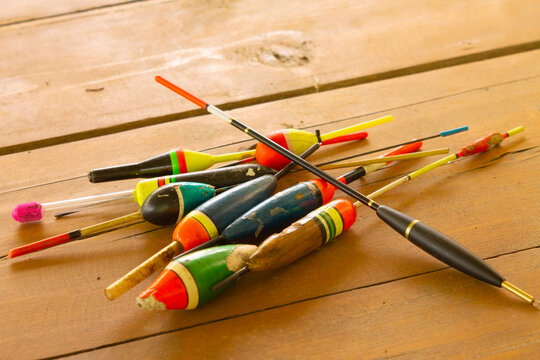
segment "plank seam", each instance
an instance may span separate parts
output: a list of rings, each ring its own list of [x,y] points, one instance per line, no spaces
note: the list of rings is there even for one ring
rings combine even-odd
[[[76,10],[57,14],[38,17],[31,18],[9,22],[7,23],[0,24],[0,28],[5,27],[22,24],[43,20],[52,19],[67,16],[90,12],[92,11],[121,6],[128,5],[134,3],[145,2],[149,0],[131,0],[127,1],[121,2],[92,7],[84,9]]]
[[[529,77],[496,84],[468,90],[452,94],[442,97],[435,98],[415,103],[408,104],[393,108],[383,110],[372,113],[355,116],[310,126],[304,127],[301,129],[308,129],[320,126],[337,123],[352,119],[381,113],[391,111],[402,108],[424,104],[430,102],[446,99],[472,92],[479,91],[488,88],[492,88],[522,81],[526,81],[540,76],[540,75],[537,76]],[[0,195],[54,184],[74,180],[85,178],[87,177],[87,174],[58,180],[50,182],[37,184],[4,191],[0,191]],[[227,146],[243,144],[252,141],[251,139],[247,139],[213,147],[197,150],[203,152],[222,148]],[[488,162],[494,162],[505,156],[512,154],[524,152],[537,148],[539,146],[534,146],[528,148],[505,152],[497,158],[488,160]],[[372,184],[392,179],[407,174],[403,173],[373,182],[369,182],[363,183],[366,185]],[[383,168],[383,170],[397,165],[393,164]],[[466,159],[459,159],[454,162],[459,162]],[[450,176],[452,177],[462,174],[460,173]],[[483,167],[487,167],[494,164],[488,164]],[[476,170],[480,168],[475,168],[468,171]]]
[[[379,73],[362,76],[355,78],[280,92],[242,100],[223,103],[216,106],[224,110],[229,110],[297,97],[309,94],[328,91],[375,82],[457,66],[540,49],[540,40],[485,51],[411,66]],[[202,109],[197,109],[142,119],[112,126],[75,133],[12,145],[0,147],[0,156],[25,151],[102,136],[145,127],[184,119],[206,114]]]
[[[266,311],[275,309],[332,296],[387,284],[392,282],[404,280],[424,275],[440,272],[451,268],[447,266],[416,274],[406,276],[394,279],[343,290],[336,292],[299,300],[284,304],[272,306],[270,307],[249,312],[230,316],[184,327],[160,332],[122,341],[106,344],[91,348],[54,356],[45,358],[41,360],[48,360],[59,359],[112,347],[129,343],[154,337],[190,329],[224,321],[251,315]],[[540,249],[540,245],[530,247],[488,257],[482,259],[489,260],[505,256],[528,251],[536,249]]]

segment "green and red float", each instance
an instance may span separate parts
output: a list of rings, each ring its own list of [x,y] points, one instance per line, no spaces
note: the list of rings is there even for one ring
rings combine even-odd
[[[253,245],[222,245],[177,258],[173,260],[151,285],[138,297],[137,304],[143,308],[155,310],[178,310],[182,309],[191,310],[207,302],[226,289],[222,289],[218,292],[213,291],[212,287],[218,279],[224,279],[244,266],[247,259],[257,248]]]

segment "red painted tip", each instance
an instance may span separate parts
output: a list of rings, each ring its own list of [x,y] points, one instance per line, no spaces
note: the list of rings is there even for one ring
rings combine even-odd
[[[353,133],[341,136],[338,136],[321,142],[321,145],[326,145],[340,143],[346,142],[350,141],[361,140],[365,139],[368,135],[368,133],[366,132],[355,132],[357,133]]]
[[[403,145],[386,153],[379,157],[384,157],[397,155],[411,153],[416,151],[421,148],[421,146],[424,144],[420,141],[409,144]],[[392,162],[388,162],[387,164],[391,163]]]
[[[157,82],[163,85],[174,92],[178,94],[197,105],[204,109],[206,109],[207,105],[207,103],[188,92],[184,90],[160,76],[156,76],[155,79]]]
[[[185,309],[188,304],[188,296],[186,288],[182,280],[173,270],[165,269],[153,283],[144,291],[139,295],[137,303],[142,307],[148,310],[157,310],[165,308],[171,310],[176,310]]]
[[[19,247],[10,250],[8,254],[8,258],[12,258],[20,256],[42,250],[68,242],[71,240],[69,233],[58,235]]]

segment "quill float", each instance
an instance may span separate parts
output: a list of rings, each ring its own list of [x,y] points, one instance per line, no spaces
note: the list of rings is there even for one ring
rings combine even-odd
[[[360,206],[360,202],[353,203],[347,200],[337,200],[326,206],[314,211],[282,233],[274,235],[264,241],[248,260],[244,269],[215,285],[216,290],[248,271],[266,271],[287,265],[333,239],[352,225],[356,218],[356,208]],[[463,148],[458,152],[433,163],[423,167],[366,196],[371,200],[402,184],[428,172],[450,161],[464,156],[468,156],[489,150],[501,142],[504,138],[517,134],[525,129],[522,127],[518,127],[503,134],[495,133],[482,138]]]
[[[267,167],[255,164],[248,164],[244,165],[239,165],[223,168],[213,169],[182,174],[162,176],[156,178],[140,180],[133,190],[128,190],[105,194],[88,196],[45,203],[35,201],[19,204],[13,208],[11,214],[14,220],[22,223],[41,220],[46,212],[62,210],[62,214],[54,214],[58,217],[77,212],[83,208],[110,203],[122,200],[134,200],[140,207],[151,192],[162,186],[169,184],[177,184],[183,182],[191,182],[208,184],[218,188],[227,187],[251,180],[263,175],[270,175],[275,174],[275,170]]]
[[[175,229],[175,236],[170,244],[158,252],[105,289],[105,295],[110,300],[114,300],[149,276],[158,269],[164,266],[175,256],[184,251],[191,244],[195,246],[215,236],[239,216],[266,199],[271,196],[276,187],[277,180],[291,170],[296,164],[291,163],[274,175],[266,175],[237,186],[199,206],[188,214],[180,221]],[[307,157],[319,148],[320,143],[315,143],[300,156]]]
[[[330,201],[335,193],[335,187],[320,179],[316,179],[297,184],[277,193],[248,211],[227,226],[220,235],[188,250],[184,255],[221,243],[229,243],[244,244],[249,243],[258,244],[270,234],[279,232],[297,220]],[[385,166],[388,163],[379,163],[359,167],[338,178],[339,181],[349,184],[353,181]],[[411,144],[402,146],[381,156],[381,160],[395,155],[408,153],[418,150],[422,145],[421,141]]]
[[[216,245],[221,242],[232,243],[241,243],[247,240],[252,243],[257,243],[270,233],[278,232],[311,211],[328,202],[334,196],[335,188],[319,178],[297,184],[280,192],[265,200],[239,216],[221,231],[210,231],[211,226],[203,225],[205,231],[195,231],[188,225],[187,220],[179,224],[173,234],[173,243],[161,251],[169,254],[174,248],[183,255]],[[164,266],[165,259],[155,255],[110,286],[105,290],[107,297],[112,300],[123,294],[135,284],[152,274],[145,269],[153,269]],[[338,178],[347,184],[384,166],[386,163],[377,163],[355,169]],[[402,146],[382,156],[383,160],[399,154],[415,151],[421,146],[421,142]],[[213,217],[213,222],[217,222],[217,218]],[[194,231],[199,236],[193,236]]]
[[[144,179],[137,182],[135,189],[105,194],[69,199],[54,202],[42,203],[36,201],[19,204],[12,209],[12,217],[21,223],[41,220],[45,213],[56,210],[60,210],[64,213],[54,215],[57,217],[63,216],[67,214],[77,212],[83,208],[97,205],[108,204],[121,200],[129,200],[133,199],[140,207],[150,193],[160,187],[169,184],[177,184],[183,182],[191,182],[208,184],[218,188],[228,187],[234,185],[265,175],[275,174],[275,170],[270,168],[255,164],[246,164],[224,168],[220,168],[181,174],[171,175],[149,179]]]
[[[212,155],[200,152],[182,149],[176,149],[137,163],[120,165],[91,170],[88,174],[89,181],[94,183],[133,178],[148,178],[172,174],[179,174],[204,170],[217,163],[242,159],[242,163],[256,160],[261,165],[280,170],[291,161],[258,143],[256,150],[218,155]],[[366,139],[367,133],[363,132],[354,132],[391,121],[393,117],[384,117],[352,126],[329,133],[321,135],[321,144],[331,144]],[[317,142],[317,136],[306,131],[291,129],[274,132],[271,136],[296,154],[301,154]]]
[[[151,193],[137,212],[94,225],[79,229],[38,241],[10,250],[7,258],[12,258],[42,250],[93,235],[121,225],[142,219],[159,226],[167,226],[174,225],[183,218],[187,212],[187,217],[192,216],[192,210],[218,193],[228,189],[226,188],[216,189],[210,185],[199,183],[182,183],[165,185]],[[292,163],[274,175],[265,175],[235,187],[224,196],[219,196],[214,211],[223,213],[239,211],[247,206],[246,210],[268,197],[274,190],[278,179],[290,171],[295,164]],[[318,149],[318,143],[304,152],[303,156],[308,156]],[[238,199],[244,200],[235,208]],[[199,215],[198,220],[203,221]]]
[[[529,294],[507,281],[494,269],[480,258],[454,240],[420,221],[389,207],[377,203],[353,189],[337,180],[316,167],[287,150],[271,141],[214,106],[205,102],[166,80],[161,77],[157,76],[156,81],[209,112],[215,115],[246,134],[268,146],[280,154],[325,180],[366,206],[375,211],[378,217],[408,240],[426,252],[450,266],[468,275],[494,286],[503,288],[518,296],[525,301],[538,307],[538,302]]]

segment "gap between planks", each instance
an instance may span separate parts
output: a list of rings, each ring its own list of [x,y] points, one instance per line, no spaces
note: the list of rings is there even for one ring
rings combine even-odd
[[[240,314],[225,317],[196,324],[137,337],[130,339],[102,345],[90,348],[44,358],[41,360],[49,360],[65,358],[116,346],[130,343],[172,333],[204,326],[225,321],[236,318],[239,318],[267,311],[290,306],[297,304],[342,294],[350,292],[384,285],[395,282],[409,279],[425,275],[436,273],[447,270],[451,270],[449,266],[444,266],[437,269],[432,270],[379,282],[351,288],[325,294],[302,299],[283,304],[277,305]],[[485,261],[533,250],[540,249],[540,245],[530,247],[491,256],[483,258]]]
[[[43,20],[45,20],[57,18],[84,13],[109,8],[122,6],[140,2],[145,2],[149,0],[129,0],[127,1],[97,6],[91,7],[84,9],[69,11],[61,13],[50,15],[19,20],[9,22],[0,24],[0,28],[5,27]]]
[[[421,64],[364,76],[302,88],[285,91],[238,101],[227,102],[216,106],[224,110],[229,110],[281,100],[288,99],[305,95],[333,90],[381,81],[461,65],[517,54],[540,49],[540,40],[485,51]],[[206,114],[201,108],[177,113],[169,114],[137,120],[118,125],[55,137],[8,146],[0,147],[0,156],[21,152],[77,141],[108,135],[145,127],[189,118]]]
[[[539,74],[534,76],[497,83],[454,93],[447,95],[407,104],[375,111],[376,112],[365,113],[357,115],[308,126],[302,127],[299,129],[309,129],[338,123],[362,117],[370,116],[382,113],[386,113],[410,107],[451,98],[469,93],[480,91],[486,89],[534,79],[540,76]],[[13,189],[0,192],[0,195],[6,194],[29,189],[79,179],[84,178],[88,175],[83,175],[27,186]],[[254,141],[251,139],[238,141],[224,144],[197,150],[195,151],[205,152],[226,147],[250,142]],[[536,148],[536,146],[534,147],[526,148],[504,153],[501,157],[511,154],[532,150]],[[404,173],[373,182],[369,182],[365,184],[370,184],[393,179],[400,176],[407,175]],[[201,115],[207,115],[202,111],[200,111]],[[488,164],[483,167],[491,166],[493,164]],[[492,162],[500,159],[495,159],[490,161]],[[459,159],[456,161],[461,161],[464,159]],[[458,173],[453,176],[459,175]],[[477,170],[478,168],[472,169]]]

